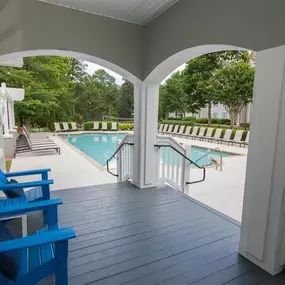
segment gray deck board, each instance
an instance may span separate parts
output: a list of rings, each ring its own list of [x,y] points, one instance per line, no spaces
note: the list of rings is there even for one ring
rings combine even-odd
[[[73,189],[54,191],[51,196],[62,198],[64,202],[59,211],[61,227],[74,227],[78,237],[69,243],[69,285],[89,284],[100,285],[132,284],[141,285],[161,284],[166,285],[178,284],[213,285],[218,284],[241,285],[250,285],[259,284],[268,285],[285,283],[284,273],[273,277],[238,255],[240,227],[231,220],[195,202],[169,187],[140,190],[128,183],[119,183]],[[38,284],[44,285],[54,284],[54,277],[50,276]]]

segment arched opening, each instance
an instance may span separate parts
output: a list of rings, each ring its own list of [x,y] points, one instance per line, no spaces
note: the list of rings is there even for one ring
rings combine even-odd
[[[56,185],[55,189],[75,187],[77,185],[93,185],[96,179],[98,181],[94,184],[101,184],[115,182],[117,181],[116,177],[111,176],[106,170],[106,161],[115,151],[119,142],[125,137],[126,132],[133,129],[133,121],[115,121],[114,117],[108,113],[101,113],[96,117],[84,118],[84,121],[80,122],[74,120],[72,122],[77,123],[77,131],[81,130],[79,127],[82,126],[82,130],[86,131],[91,131],[96,128],[94,126],[93,121],[98,121],[98,127],[97,131],[101,130],[107,131],[103,136],[103,134],[88,138],[88,141],[81,141],[77,135],[71,136],[68,132],[64,139],[72,145],[74,145],[73,151],[76,148],[81,150],[76,150],[77,154],[81,151],[80,155],[84,157],[84,160],[80,159],[83,167],[81,174],[81,182],[71,179],[72,180],[65,179],[63,180],[72,182],[68,185]],[[24,58],[42,56],[40,57],[51,56],[55,56],[73,58],[77,59],[81,61],[95,63],[108,69],[120,75],[134,85],[141,81],[129,72],[118,66],[105,60],[84,54],[70,51],[48,50],[35,50],[9,54],[4,56],[1,56],[0,61],[6,61],[15,58]],[[59,182],[64,178],[60,178],[61,174],[76,176],[76,158],[73,167],[70,158],[65,161],[69,161],[68,166],[72,166],[69,170],[67,169],[63,172],[60,171],[61,163],[64,163],[64,158],[52,167],[56,170],[53,172],[59,175],[55,181]],[[15,163],[12,170],[16,171],[26,167],[21,164],[20,157],[18,158],[19,164]],[[63,122],[67,122],[67,129],[72,130],[71,121],[55,121],[60,123],[60,129],[64,128]],[[103,119],[108,120],[106,130],[105,130],[102,121],[103,115],[110,115]],[[114,133],[116,134],[109,134],[108,131],[118,131],[119,127],[123,134]],[[89,144],[83,151],[79,145],[80,143]],[[87,99],[86,103],[87,109],[91,107],[90,105],[91,101]],[[45,158],[42,158],[43,162],[49,168],[47,161],[44,162]],[[62,149],[64,147],[62,141],[57,144],[60,144]],[[106,101],[102,103],[114,103],[110,101]],[[115,125],[113,128],[111,121],[113,121]],[[25,86],[28,88],[33,88],[33,86]],[[37,152],[40,155],[44,155],[44,153]],[[93,153],[95,148],[98,153]],[[43,90],[39,90],[39,92],[45,91],[43,86]],[[52,140],[58,140],[54,136]],[[92,148],[92,154],[88,153]],[[61,152],[61,156],[64,156],[64,152]],[[100,153],[100,157],[96,157],[97,154]],[[39,167],[45,167],[42,163]],[[26,160],[25,153],[23,159]],[[10,131],[8,127],[6,131]],[[74,156],[78,158],[78,154]],[[98,171],[97,175],[93,175]],[[53,131],[54,129],[48,128]]]
[[[178,143],[182,144],[186,148],[190,147],[191,151],[190,157],[197,163],[206,166],[206,180],[202,183],[189,185],[187,194],[191,197],[201,202],[241,223],[242,215],[243,195],[246,172],[247,154],[247,147],[250,131],[250,120],[252,109],[251,101],[253,94],[252,87],[250,94],[244,100],[244,105],[238,112],[238,123],[231,127],[230,113],[231,109],[221,103],[220,99],[210,103],[210,107],[202,103],[200,109],[197,113],[189,111],[182,110],[182,106],[178,104],[187,104],[187,97],[191,96],[183,87],[180,89],[177,87],[180,81],[174,78],[169,84],[169,93],[182,92],[186,92],[186,96],[181,96],[185,102],[179,103],[178,93],[173,95],[178,102],[174,108],[181,108],[181,110],[173,109],[167,115],[168,120],[161,120],[161,125],[169,125],[163,134],[174,136]],[[240,51],[248,54],[249,65],[255,65],[251,58],[251,52],[244,48],[227,45],[206,45],[187,49],[173,55],[156,67],[146,78],[146,82],[161,82],[163,79],[163,87],[167,86],[167,82],[166,77],[169,78],[169,73],[178,68],[182,73],[178,74],[182,78],[186,77],[181,84],[185,87],[189,78],[189,72],[187,77],[187,67],[183,72],[184,66],[180,66],[187,62],[191,63],[191,60],[200,58],[204,55],[218,52],[229,51]],[[190,169],[190,176],[195,177],[199,178],[194,169]],[[167,101],[164,105],[170,106],[172,103]],[[208,123],[209,112],[212,123]],[[166,89],[161,88],[161,92],[167,92]],[[252,74],[252,86],[253,84],[253,72]],[[171,88],[178,88],[176,91]],[[181,113],[182,118],[178,119]],[[225,65],[228,59],[225,59]]]

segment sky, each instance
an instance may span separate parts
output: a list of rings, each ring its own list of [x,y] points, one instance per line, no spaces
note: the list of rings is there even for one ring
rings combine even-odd
[[[123,77],[118,74],[106,68],[96,64],[89,62],[86,61],[87,66],[86,70],[91,76],[96,70],[101,69],[103,69],[104,70],[114,77],[115,77],[116,81],[116,82],[118,85],[122,85],[123,81]],[[169,76],[165,78],[164,82],[170,77],[172,73],[183,70],[185,68],[185,64],[183,64],[172,72]]]

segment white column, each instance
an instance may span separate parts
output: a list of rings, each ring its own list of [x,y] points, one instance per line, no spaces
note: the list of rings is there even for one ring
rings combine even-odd
[[[9,136],[9,128],[8,115],[7,100],[8,99],[4,98],[4,137],[7,136]]]
[[[3,172],[4,171],[6,170],[5,163],[4,143],[3,136],[3,127],[1,111],[2,109],[2,105],[4,101],[3,98],[5,94],[3,88],[0,88],[0,168]]]
[[[135,120],[134,133],[134,160],[133,183],[140,188],[154,187],[157,183],[159,160],[159,151],[154,146],[157,142],[158,109],[159,89],[159,84],[148,84],[144,82],[143,83],[139,82],[134,87],[134,116]]]
[[[16,128],[15,119],[15,111],[14,107],[15,109],[14,103],[14,101],[11,106],[12,118],[12,125],[14,129]]]
[[[250,140],[247,165],[247,172],[245,186],[242,227],[241,230],[240,253],[245,257],[270,273],[274,275],[281,271],[285,262],[284,257],[285,249],[284,245],[285,200],[285,98],[285,47],[270,49],[271,50],[262,51],[257,54],[257,61],[253,105]]]
[[[8,107],[8,117],[9,127],[9,131],[14,131],[13,116],[12,106],[12,102],[11,101],[7,101]]]

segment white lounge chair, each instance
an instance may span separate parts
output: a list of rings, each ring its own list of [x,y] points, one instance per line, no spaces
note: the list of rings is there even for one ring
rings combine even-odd
[[[67,122],[64,122],[62,123],[63,127],[63,131],[69,131],[70,130]]]
[[[178,131],[179,125],[175,125],[174,129],[171,131],[171,134],[174,135],[178,133]]]
[[[101,129],[105,131],[109,130],[108,129],[107,124],[107,122],[102,122],[102,128]]]
[[[243,141],[245,147],[247,144],[248,146],[250,134],[250,131],[248,131],[244,142]]]
[[[60,126],[60,123],[56,122],[54,124],[55,129],[54,133],[57,132],[62,132],[62,130]]]
[[[172,133],[173,127],[173,125],[169,125],[169,126],[166,132],[168,135],[168,133]]]
[[[169,126],[168,124],[165,124],[163,128],[162,133],[163,133],[167,132],[167,130]]]
[[[99,122],[93,122],[93,130],[98,131],[99,129]]]
[[[164,127],[164,124],[160,124],[160,126],[158,130],[158,133],[161,133]]]
[[[117,131],[117,122],[112,122],[111,127],[112,132],[113,131]]]
[[[233,130],[231,129],[227,129],[225,132],[225,133],[222,139],[221,139],[218,141],[222,143],[224,142],[228,143],[229,146],[230,140],[232,133]]]
[[[191,126],[187,126],[185,132],[184,131],[183,135],[180,136],[185,137],[189,136],[190,132],[192,127]]]
[[[201,127],[199,131],[199,134],[195,137],[193,138],[196,139],[197,138],[201,140],[203,139],[206,128],[205,127]]]
[[[74,122],[71,122],[71,129],[69,130],[73,131],[77,131],[80,129],[76,126],[78,125]]]
[[[211,140],[213,132],[214,129],[212,128],[207,128],[207,130],[206,135],[201,139],[205,140],[203,139],[208,139],[208,142],[210,138]]]
[[[216,131],[214,137],[210,138],[208,138],[208,141],[218,141],[218,143],[221,139],[222,129],[216,129]]]
[[[244,145],[244,141],[241,141],[244,130],[236,130],[235,136],[234,137],[232,141],[231,139],[232,145],[235,144],[235,143],[240,145],[240,147],[243,143]]]
[[[192,132],[192,133],[188,135],[192,138],[197,137],[197,135],[199,128],[197,127],[193,127]]]
[[[180,137],[183,136],[184,130],[185,130],[185,126],[183,125],[181,125],[179,129],[179,131],[177,135]]]

